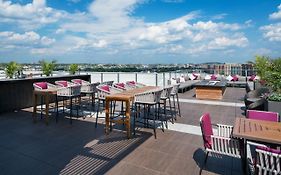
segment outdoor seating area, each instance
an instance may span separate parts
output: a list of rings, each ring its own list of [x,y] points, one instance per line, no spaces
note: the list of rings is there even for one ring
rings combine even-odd
[[[251,102],[251,98],[262,98],[261,94],[269,91],[262,89],[254,90],[247,92],[246,88],[225,86],[224,96],[221,101],[190,98],[189,94],[197,95],[195,89],[179,94],[180,83],[163,87],[155,86],[148,86],[134,81],[118,82],[110,81],[101,83],[97,82],[92,83],[81,79],[73,79],[68,81],[58,80],[53,83],[45,82],[33,82],[34,93],[33,100],[33,107],[27,108],[15,113],[7,113],[0,115],[1,124],[16,122],[19,128],[28,132],[26,136],[21,133],[15,132],[2,137],[7,142],[0,145],[0,152],[6,152],[3,156],[11,154],[5,150],[11,146],[14,157],[21,157],[18,161],[25,159],[39,164],[38,171],[41,171],[41,167],[48,167],[46,172],[53,174],[131,174],[136,171],[140,174],[207,174],[211,173],[220,174],[248,174],[255,173],[259,174],[280,172],[280,164],[281,154],[279,148],[281,144],[280,139],[281,124],[279,114],[275,112],[269,112],[250,108],[255,102]],[[36,137],[36,142],[29,138],[36,130],[41,130],[42,136],[55,143],[50,143],[48,147],[43,147],[44,152],[39,149],[44,140]],[[9,135],[15,138],[20,134],[23,142],[33,148],[12,146],[14,143],[7,139]],[[9,174],[18,172],[26,167],[20,167],[12,170],[5,162],[0,168]],[[65,149],[60,157],[56,155],[58,147],[56,143]],[[62,142],[58,139],[53,140],[55,134],[65,141]],[[11,124],[3,127],[10,131]],[[56,159],[62,163],[51,163]],[[73,150],[68,144],[74,145]],[[79,165],[79,160],[85,163]],[[28,156],[22,157],[21,153]],[[7,163],[13,160],[7,159]],[[28,170],[22,174],[28,174]],[[214,125],[211,121],[219,124]],[[33,116],[33,123],[30,117]],[[124,167],[129,167],[123,171]]]

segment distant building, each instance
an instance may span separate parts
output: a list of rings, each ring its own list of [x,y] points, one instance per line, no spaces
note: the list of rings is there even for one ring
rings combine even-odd
[[[241,64],[226,63],[225,65],[224,63],[224,72],[226,76],[229,75],[242,75],[242,68]]]
[[[254,68],[254,65],[250,63],[248,63],[240,65],[242,66],[242,76],[246,76],[246,72],[247,72],[247,76],[250,76],[257,73],[255,72]]]

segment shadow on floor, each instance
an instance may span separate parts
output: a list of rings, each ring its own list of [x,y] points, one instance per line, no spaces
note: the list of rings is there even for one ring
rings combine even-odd
[[[100,124],[95,128],[94,118],[74,119],[72,125],[69,123],[69,119],[61,117],[57,124],[54,117],[50,117],[50,121],[49,126],[45,125],[44,119],[40,120],[39,116],[36,124],[32,122],[31,113],[26,111],[20,111],[18,112],[1,114],[0,121],[0,169],[2,174],[104,174],[130,153],[152,136],[152,133],[143,132],[139,132],[129,140],[123,130],[114,130],[108,136],[104,134],[104,125]]]
[[[241,159],[239,159],[231,157],[218,154],[211,154],[210,152],[207,160],[205,164],[204,162],[206,154],[205,151],[200,148],[196,150],[193,155],[193,158],[197,165],[200,169],[200,174],[204,174],[204,172],[209,172],[217,174],[243,174],[241,166]]]

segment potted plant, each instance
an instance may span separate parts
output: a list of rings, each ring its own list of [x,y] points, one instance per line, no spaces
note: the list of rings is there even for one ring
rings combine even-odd
[[[69,71],[71,75],[74,75],[78,70],[78,65],[76,64],[71,64],[69,67]]]
[[[54,60],[50,62],[44,61],[46,60],[41,60],[39,63],[41,64],[42,70],[44,75],[49,76],[51,75],[55,68],[55,64],[57,62]]]
[[[270,65],[270,61],[269,57],[261,56],[256,56],[255,59],[254,67],[256,71],[256,72],[260,79],[259,81],[255,81],[254,84],[255,82],[254,86],[256,90],[257,89],[263,86],[265,86],[266,83],[265,76],[268,71]]]
[[[5,73],[8,78],[13,78],[15,74],[19,68],[19,66],[16,62],[12,61],[8,63],[5,70]]]
[[[276,58],[278,59],[271,60],[270,65],[267,72],[265,72],[264,76],[265,82],[266,80],[266,85],[270,87],[272,91],[272,93],[267,97],[268,103],[267,107],[268,111],[280,112],[278,113],[281,114],[281,58]]]

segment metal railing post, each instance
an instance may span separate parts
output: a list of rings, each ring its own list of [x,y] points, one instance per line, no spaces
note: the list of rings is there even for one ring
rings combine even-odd
[[[165,76],[165,72],[163,72],[163,86],[165,86],[166,81]]]
[[[158,86],[158,73],[155,74],[156,86]]]
[[[101,83],[103,83],[103,73],[101,73]]]
[[[117,81],[119,84],[120,80],[120,73],[118,71],[117,76]]]
[[[135,74],[135,82],[139,82],[138,81],[137,71]]]

